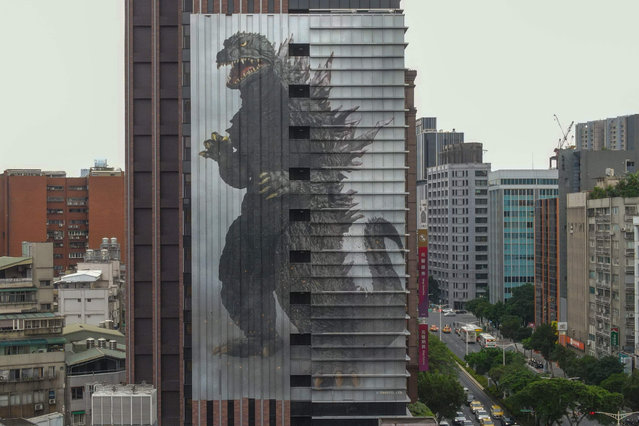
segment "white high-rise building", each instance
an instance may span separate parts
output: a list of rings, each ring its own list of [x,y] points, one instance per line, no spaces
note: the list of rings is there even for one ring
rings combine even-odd
[[[447,164],[428,168],[427,198],[428,202],[427,222],[429,239],[429,275],[439,282],[442,302],[453,308],[462,308],[465,302],[485,293],[488,283],[488,174],[490,170],[490,163],[471,163]]]

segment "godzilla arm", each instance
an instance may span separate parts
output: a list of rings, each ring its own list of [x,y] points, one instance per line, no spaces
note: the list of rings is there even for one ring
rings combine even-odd
[[[198,154],[205,158],[211,159],[217,162],[219,166],[219,173],[223,180],[229,185],[235,188],[245,188],[248,183],[248,179],[244,169],[241,167],[240,162],[241,157],[238,148],[229,136],[223,136],[214,131],[209,139],[205,140],[203,143],[205,149]]]

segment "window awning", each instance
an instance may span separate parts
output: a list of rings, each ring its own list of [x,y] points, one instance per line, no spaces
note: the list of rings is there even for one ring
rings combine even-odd
[[[37,290],[37,288],[33,287],[15,287],[11,288],[0,288],[0,292],[14,292],[18,291],[27,292],[36,292]]]

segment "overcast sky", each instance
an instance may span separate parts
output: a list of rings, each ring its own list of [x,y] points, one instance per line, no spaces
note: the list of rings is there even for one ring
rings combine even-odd
[[[573,119],[577,122],[639,112],[639,27],[636,23],[639,7],[638,0],[548,0],[526,1],[500,0],[403,0],[408,29],[406,66],[418,70],[416,104],[419,116],[437,116],[439,129],[465,131],[467,141],[484,142],[485,158],[494,168],[545,168],[561,133],[552,115],[557,113],[565,129]],[[0,169],[28,167],[66,171],[73,176],[92,164],[94,158],[107,158],[110,164],[124,168],[124,129],[123,0],[0,0],[0,15],[6,18],[0,26],[0,45],[3,56],[0,78],[2,89],[0,100]]]

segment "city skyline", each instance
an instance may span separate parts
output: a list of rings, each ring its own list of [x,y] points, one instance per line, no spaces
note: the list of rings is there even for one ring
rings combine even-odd
[[[629,1],[619,1],[616,9],[592,1],[555,3],[517,4],[503,0],[488,7],[468,1],[458,4],[421,2],[416,0],[402,0],[408,28],[407,37],[406,67],[417,70],[416,105],[419,116],[437,116],[440,129],[465,131],[467,141],[481,141],[486,149],[485,158],[495,169],[514,168],[548,168],[548,160],[562,133],[552,115],[557,113],[565,130],[572,120],[582,122],[635,113],[639,84],[632,76],[639,72],[639,60],[626,54],[633,51],[632,18],[639,10],[639,5]],[[0,122],[5,130],[0,168],[39,168],[65,171],[75,177],[96,158],[107,158],[112,166],[124,167],[124,4],[113,2],[90,3],[74,0],[53,4],[40,0],[32,0],[1,5],[0,9],[5,15],[28,16],[26,22],[12,20],[0,29],[6,53],[21,65],[0,70],[0,77],[11,83],[0,105]],[[593,60],[592,51],[603,52],[615,61]],[[517,140],[519,156],[512,157],[513,138]],[[438,18],[427,20],[428,25],[419,24],[429,15]],[[20,33],[20,43],[11,42]],[[582,58],[583,66],[577,67],[578,58]],[[619,7],[628,12],[619,15]]]

